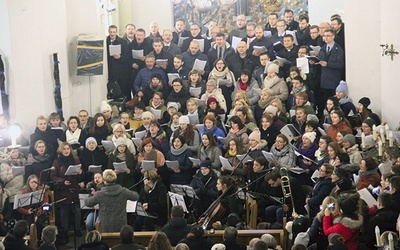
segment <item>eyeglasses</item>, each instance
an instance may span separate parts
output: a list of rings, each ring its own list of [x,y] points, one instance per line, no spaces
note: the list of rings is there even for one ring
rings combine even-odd
[[[324,170],[321,168],[317,169],[322,172],[326,173],[326,170]]]
[[[171,86],[175,87],[181,87],[183,85],[179,85],[176,84]]]

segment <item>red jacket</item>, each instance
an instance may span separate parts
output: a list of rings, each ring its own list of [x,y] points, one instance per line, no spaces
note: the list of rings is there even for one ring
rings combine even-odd
[[[348,217],[338,217],[334,219],[330,216],[323,216],[323,231],[326,237],[331,234],[336,233],[340,234],[343,238],[345,243],[349,250],[358,250],[358,243],[359,239],[360,229],[363,223],[363,219],[361,215],[359,215],[358,219],[352,219]]]

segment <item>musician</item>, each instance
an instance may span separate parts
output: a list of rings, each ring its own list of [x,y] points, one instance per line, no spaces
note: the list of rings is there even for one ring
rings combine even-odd
[[[211,216],[211,213],[215,212],[215,209],[219,209],[217,215],[215,218],[210,218],[212,223],[213,220],[217,220],[211,224],[214,229],[223,229],[227,224],[229,219],[229,225],[236,225],[241,220],[240,218],[244,213],[243,205],[237,195],[235,194],[237,190],[237,184],[233,180],[233,179],[226,176],[220,176],[217,181],[216,185],[217,189],[222,194],[218,197],[219,203],[214,203],[209,207],[213,209],[206,214],[206,218],[207,216]]]
[[[144,173],[144,181],[145,187],[140,193],[139,202],[141,202],[144,209],[148,214],[152,216],[156,216],[156,218],[146,217],[138,215],[135,221],[134,226],[134,231],[142,231],[143,228],[146,231],[155,231],[155,225],[162,226],[167,222],[167,192],[166,188],[160,179],[159,176],[155,170],[151,170]]]
[[[260,196],[257,196],[257,192],[259,194],[267,194],[267,188],[268,184],[264,180],[263,175],[264,177],[268,170],[268,162],[263,156],[259,156],[254,159],[252,180],[252,184],[249,187],[249,191],[255,193],[252,193],[257,203],[258,211],[258,217],[261,217],[263,221],[265,220],[264,215],[265,217],[265,209],[269,203],[266,199]]]
[[[139,197],[138,193],[127,189],[116,183],[117,177],[116,173],[112,170],[108,169],[103,172],[103,178],[104,186],[98,191],[92,191],[93,196],[85,200],[85,205],[91,207],[96,206],[94,205],[99,204],[99,219],[101,222],[102,232],[116,232],[120,230],[121,226],[127,224],[126,205],[128,200],[137,201]]]
[[[271,224],[271,229],[282,229],[284,213],[287,213],[288,215],[292,214],[294,204],[295,213],[300,214],[305,214],[304,204],[305,196],[302,189],[301,185],[298,180],[292,177],[289,177],[289,181],[291,189],[291,195],[293,198],[293,205],[290,198],[286,198],[285,204],[281,205],[272,205],[268,206],[265,210],[266,221]],[[276,188],[280,187],[283,191],[280,171],[277,169],[266,175],[265,179],[270,186]]]
[[[200,163],[200,168],[194,176],[190,184],[190,186],[194,189],[196,194],[201,200],[194,200],[195,210],[195,214],[196,218],[202,214],[203,214],[205,210],[209,207],[214,200],[218,197],[219,193],[216,187],[218,177],[217,177],[216,173],[212,169],[212,164],[209,158],[207,158]]]
[[[87,183],[86,187],[87,189],[91,189],[93,191],[99,191],[104,185],[102,174],[103,173],[95,173],[92,181],[88,183]],[[95,228],[95,221],[97,221],[98,216],[94,216],[96,215],[94,210],[90,211],[86,217],[86,228],[88,232],[94,230]]]
[[[231,138],[228,145],[228,150],[225,155],[225,159],[226,157],[230,163],[232,167],[232,171],[226,170],[222,165],[221,170],[221,174],[224,175],[230,175],[235,181],[239,186],[243,186],[247,179],[248,170],[247,166],[243,164],[239,164],[240,160],[235,156],[238,154],[246,154],[245,149],[242,144],[240,140],[237,138]],[[231,176],[231,174],[233,170],[234,172]]]
[[[66,176],[65,174],[69,166],[80,164],[79,159],[73,155],[71,145],[67,142],[62,142],[58,148],[58,157],[54,160],[53,165],[55,169],[51,171],[51,179],[59,184],[55,192],[55,197],[56,201],[67,198],[59,203],[61,207],[60,214],[61,228],[59,228],[59,236],[64,237],[61,241],[68,239],[67,235],[69,227],[70,218],[69,214],[73,212],[75,221],[74,226],[75,234],[79,237],[83,236],[80,230],[80,209],[78,193],[78,189],[83,188],[84,184],[83,180],[84,176],[84,172],[80,168],[78,171],[78,175],[72,175]]]
[[[41,237],[41,233],[48,215],[44,213],[42,209],[42,205],[49,202],[49,198],[47,189],[40,193],[43,194],[43,200],[41,203],[33,204],[29,206],[20,207],[16,210],[23,215],[23,219],[27,221],[29,225],[35,223],[37,228],[38,238],[39,240]],[[42,190],[42,188],[39,184],[39,178],[35,175],[30,175],[27,180],[26,184],[23,188],[22,194],[30,193],[35,191]]]

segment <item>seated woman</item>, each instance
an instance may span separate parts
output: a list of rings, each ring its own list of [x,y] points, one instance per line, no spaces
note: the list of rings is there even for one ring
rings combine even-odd
[[[273,123],[273,118],[271,118],[271,116],[264,114],[261,119],[260,129],[261,137],[260,135],[261,140],[265,140],[267,144],[266,143],[266,148],[268,152],[272,146],[275,142],[276,136],[281,133],[280,132],[280,128]]]
[[[361,160],[359,174],[359,180],[356,185],[358,191],[364,188],[368,188],[369,185],[373,185],[371,186],[376,187],[379,185],[380,181],[380,176],[378,172],[378,163],[373,158],[369,157],[368,157]]]
[[[246,132],[247,132],[247,129],[240,118],[237,116],[232,116],[229,121],[231,128],[229,131],[228,135],[227,133],[227,138],[238,138],[242,143],[245,147],[247,147],[249,142],[248,136]],[[227,147],[225,146],[224,146],[225,148]]]
[[[144,111],[141,117],[142,119],[142,124],[141,126],[137,128],[135,132],[145,131],[148,132],[150,125],[151,121],[154,121],[155,119],[154,115],[149,111]]]
[[[144,174],[145,181],[144,182],[145,187],[141,192],[138,200],[142,205],[144,210],[150,215],[156,217],[156,218],[140,216],[136,217],[134,225],[134,231],[155,231],[155,225],[162,226],[167,222],[167,190],[164,185],[160,180],[159,176],[155,170],[150,171],[146,171]]]
[[[89,137],[86,141],[85,149],[82,152],[79,157],[82,164],[82,168],[85,173],[85,176],[84,181],[86,185],[88,182],[93,180],[93,172],[87,171],[89,170],[89,166],[93,165],[96,166],[101,166],[102,171],[103,170],[107,168],[108,160],[108,158],[104,151],[99,149],[96,139],[92,137]]]
[[[343,137],[342,144],[344,151],[349,155],[351,164],[359,164],[361,161],[362,157],[358,149],[358,144],[356,144],[356,140],[355,136],[351,134],[348,134]]]
[[[215,77],[219,87],[221,90],[225,100],[226,100],[227,106],[227,110],[231,110],[232,97],[232,93],[234,89],[233,85],[235,81],[235,78],[233,72],[229,69],[227,64],[224,59],[220,58],[214,62],[214,66],[209,75],[209,79],[213,77]]]
[[[108,140],[113,142],[115,147],[117,147],[116,142],[119,138],[127,139],[126,140],[126,142],[125,142],[127,146],[129,151],[134,155],[136,155],[136,150],[134,145],[129,136],[126,132],[125,127],[121,124],[115,124],[114,128],[113,129],[113,135],[108,136],[107,139]]]
[[[29,225],[34,224],[36,225],[38,234],[38,239],[42,238],[41,237],[41,233],[49,216],[49,214],[42,210],[42,204],[49,204],[49,195],[47,191],[42,189],[43,187],[39,185],[39,178],[35,175],[30,175],[27,180],[22,192],[22,194],[33,193],[31,192],[40,191],[40,195],[43,195],[43,198],[42,202],[30,205],[23,207],[18,207],[17,211],[23,216],[22,220],[23,219],[27,221]]]
[[[221,205],[224,209],[226,211],[218,216],[219,217],[214,219],[218,220],[211,225],[207,223],[207,219],[203,220],[212,214],[208,213],[204,215],[206,216],[200,219],[200,223],[203,228],[208,228],[221,229],[226,227],[229,218],[232,225],[227,225],[229,226],[233,226],[237,224],[237,223],[241,221],[240,217],[244,214],[244,210],[240,200],[236,195],[232,195],[238,190],[237,184],[233,180],[233,179],[227,176],[220,176],[217,181],[216,187],[219,192],[221,197],[220,202]]]
[[[18,148],[9,148],[3,159],[1,159],[0,172],[0,179],[3,184],[5,189],[9,190],[10,199],[10,203],[14,205],[14,199],[15,195],[19,194],[22,192],[24,184],[24,179],[23,175],[17,175],[13,174],[12,167],[17,166],[25,166],[26,160],[23,154],[19,152]]]
[[[154,142],[155,146],[156,149],[160,151],[165,155],[168,151],[169,149],[169,145],[168,138],[166,133],[161,126],[159,122],[155,121],[151,121],[148,133],[144,136],[143,140],[146,139],[150,139]]]
[[[56,135],[52,129],[48,126],[46,118],[43,116],[39,116],[36,120],[36,127],[34,133],[30,135],[30,153],[34,154],[35,152],[35,148],[34,148],[36,141],[41,140],[45,142],[46,144],[47,150],[49,154],[53,157],[57,156],[56,155],[56,151],[58,147],[58,144]]]
[[[93,196],[85,200],[85,205],[91,207],[96,206],[94,205],[99,204],[99,219],[101,222],[102,232],[116,232],[121,229],[121,225],[126,225],[127,221],[126,206],[127,200],[137,201],[139,197],[138,193],[127,189],[122,187],[118,184],[116,184],[117,176],[113,170],[108,169],[103,172],[103,178],[104,186],[98,191],[92,191]]]
[[[337,165],[338,165],[337,161],[337,157],[338,153],[342,153],[344,152],[343,150],[337,142],[336,142],[333,141],[328,144],[327,150],[329,158],[329,164],[330,164],[335,167]]]
[[[261,92],[260,98],[258,102],[254,107],[254,117],[257,124],[259,126],[261,125],[260,121],[264,114],[265,110],[271,103],[274,99],[274,98],[272,95],[272,91],[267,89],[263,89]]]
[[[276,138],[276,142],[272,146],[270,152],[273,154],[277,161],[275,162],[271,162],[269,163],[271,167],[284,167],[288,169],[289,169],[295,166],[296,160],[296,156],[293,148],[290,144],[288,138],[283,134],[279,134]]]
[[[246,150],[243,146],[238,138],[232,138],[229,142],[228,149],[225,155],[225,159],[226,157],[231,164],[232,170],[226,170],[222,165],[221,170],[221,174],[224,175],[230,175],[233,179],[239,186],[243,186],[246,181],[247,181],[248,169],[247,165],[243,164],[240,164],[240,160],[236,157],[238,153],[243,155],[246,154]],[[231,175],[232,171],[234,171],[235,172]]]
[[[358,102],[357,111],[361,116],[361,120],[363,121],[367,119],[368,118],[372,118],[370,119],[374,120],[375,124],[381,124],[381,120],[377,114],[373,113],[371,109],[368,108],[368,107],[371,103],[370,99],[367,97],[362,97]]]
[[[345,117],[345,114],[340,110],[335,110],[331,112],[330,116],[332,121],[332,125],[328,128],[326,132],[328,136],[330,136],[334,141],[338,141],[337,140],[336,136],[339,131],[345,131],[349,134],[352,134],[352,130],[351,126]]]
[[[205,116],[204,110],[200,107],[199,108],[199,104],[197,100],[193,98],[189,98],[186,103],[187,111],[187,115],[190,116],[195,116],[197,115],[199,123],[201,123],[202,122]]]
[[[108,136],[112,133],[112,129],[105,117],[102,113],[98,113],[93,117],[93,122],[90,128],[89,129],[89,136],[93,137],[96,139],[97,145],[102,145],[102,140],[106,140]]]
[[[297,150],[300,154],[312,160],[315,160],[315,153],[318,148],[317,144],[315,142],[316,137],[316,133],[314,132],[306,132],[302,137],[302,141],[299,146]],[[303,156],[298,156],[296,162],[297,166],[301,168],[305,171],[305,173],[297,174],[292,175],[299,180],[302,184],[306,185],[313,186],[314,184],[311,179],[311,174],[312,176],[313,172],[311,168],[312,164],[312,162],[302,157]]]
[[[193,95],[191,94],[192,97],[200,99],[201,96],[205,93],[206,89],[205,83],[202,79],[201,75],[200,75],[198,70],[194,69],[190,71],[188,75],[188,88],[190,91],[190,88],[200,88],[201,90],[200,94],[198,95]]]
[[[186,113],[187,112],[186,107],[186,103],[187,101],[190,97],[188,90],[184,87],[183,82],[180,78],[175,78],[172,82],[172,90],[168,96],[166,100],[167,103],[172,102],[176,102],[180,104],[180,108],[178,111],[182,113]]]
[[[316,150],[314,154],[317,165],[310,168],[313,170],[315,170],[317,169],[324,163],[329,163],[328,144],[332,142],[333,140],[329,136],[325,135],[324,135],[320,137],[318,145],[318,149]]]
[[[198,219],[203,213],[211,204],[218,196],[218,192],[216,187],[217,181],[217,176],[215,172],[212,168],[212,162],[207,158],[200,163],[199,169],[195,175],[194,175],[190,185],[195,191],[196,194],[199,198],[199,200],[195,199],[194,201],[195,211],[194,209],[195,214],[195,218]]]
[[[209,158],[212,163],[212,169],[216,171],[220,172],[221,165],[219,156],[223,155],[222,154],[220,149],[212,133],[208,132],[206,132],[201,136],[202,142],[198,149],[198,154],[197,152],[198,158],[202,161],[203,161]]]
[[[100,190],[104,185],[103,181],[102,172],[98,172],[93,175],[92,181],[91,181],[86,184],[86,188],[96,192]],[[95,229],[95,225],[98,220],[98,215],[96,210],[96,212],[93,210],[89,210],[87,214],[85,223],[87,231],[91,231]]]
[[[78,248],[78,250],[90,250],[94,249],[101,250],[108,250],[109,248],[106,243],[102,242],[101,241],[101,234],[96,230],[92,230],[94,231],[88,231],[88,233],[85,238],[85,243],[82,243]]]
[[[188,185],[190,182],[193,174],[192,163],[189,158],[192,154],[186,143],[186,142],[183,136],[179,136],[172,139],[172,146],[166,157],[167,160],[172,161],[178,161],[178,166],[173,166],[168,168],[170,175],[170,184],[179,184]]]
[[[161,119],[157,119],[160,123],[162,119],[167,110],[167,108],[165,105],[164,99],[164,95],[160,92],[156,92],[153,94],[153,98],[150,101],[148,106],[146,108],[147,111],[151,111],[151,109],[159,110],[161,111],[160,118]]]
[[[74,150],[75,150],[79,149],[80,151],[84,149],[85,142],[88,136],[85,130],[80,129],[80,122],[78,117],[74,116],[70,116],[68,120],[67,121],[67,125],[68,129],[64,132],[60,138],[60,141],[67,142],[72,146]]]
[[[254,159],[259,156],[263,156],[262,151],[268,151],[267,144],[267,142],[266,141],[261,139],[261,133],[257,127],[249,136],[249,156]]]
[[[35,142],[34,148],[34,152],[29,154],[26,162],[24,179],[27,180],[30,175],[35,175],[40,177],[39,182],[41,184],[43,184],[49,181],[49,172],[44,172],[46,173],[42,174],[42,171],[51,167],[52,166],[52,162],[53,160],[47,149],[45,142],[41,140],[39,140]]]
[[[200,145],[199,138],[200,137],[198,131],[194,129],[192,125],[190,123],[189,117],[184,115],[179,118],[179,128],[176,129],[173,134],[171,139],[180,135],[184,137],[188,147],[191,151],[194,156],[197,156],[197,151]]]
[[[200,135],[202,135],[207,132],[211,132],[217,140],[218,145],[221,149],[224,145],[218,138],[219,137],[225,137],[225,132],[221,129],[216,126],[217,119],[213,116],[215,115],[207,114],[203,121],[204,126],[203,130],[200,131]]]
[[[116,148],[109,156],[108,162],[107,169],[112,169],[116,173],[117,177],[116,183],[123,187],[128,188],[134,185],[134,156],[127,148],[127,139],[123,138],[118,138],[115,142]],[[123,172],[114,169],[114,163],[120,163],[125,161],[127,169]]]
[[[256,87],[258,89],[259,87],[257,81],[251,79],[251,73],[248,69],[244,69],[241,73],[240,79],[236,82],[234,86],[234,90],[232,94],[232,100],[236,99],[234,97],[237,91],[241,90],[245,91],[246,94],[249,100],[249,104],[250,106],[254,106],[257,102],[261,96],[255,91]]]

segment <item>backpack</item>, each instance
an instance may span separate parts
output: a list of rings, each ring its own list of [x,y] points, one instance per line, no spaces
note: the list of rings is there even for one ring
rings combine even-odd
[[[122,92],[120,87],[118,83],[118,81],[114,80],[113,81],[109,81],[107,84],[107,92],[108,90],[107,97],[109,99],[118,99],[118,98],[122,97]]]

